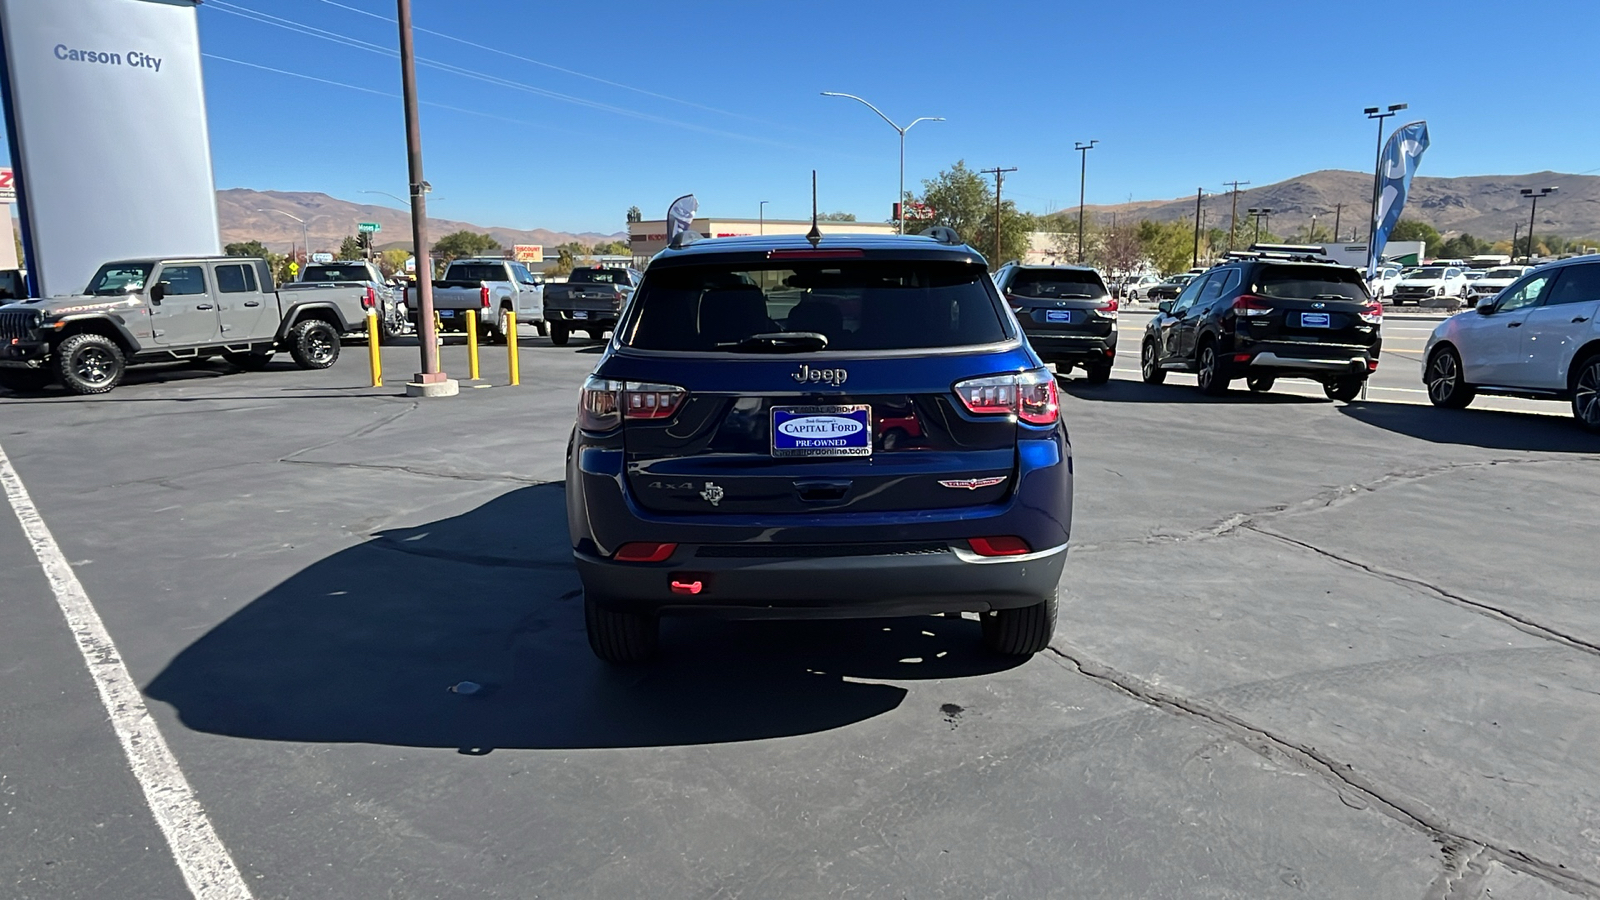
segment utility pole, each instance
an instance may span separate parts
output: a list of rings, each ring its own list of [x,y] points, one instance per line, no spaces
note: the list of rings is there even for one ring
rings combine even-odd
[[[995,215],[995,253],[992,265],[996,267],[1002,264],[1001,255],[1002,242],[1001,221],[1002,206],[1001,197],[1004,173],[1017,171],[1016,167],[1005,168],[997,167],[995,168],[982,170],[980,174],[994,174],[996,182],[995,196],[996,200]]]
[[[449,396],[458,393],[458,385],[441,371],[432,290],[432,265],[430,261],[426,206],[426,194],[430,187],[424,179],[410,0],[397,0],[400,60],[402,69],[403,99],[407,137],[408,163],[418,307],[417,328],[421,353],[422,371],[416,374],[413,383],[406,386],[409,396]]]
[[[1086,160],[1088,151],[1094,148],[1098,142],[1097,138],[1087,143],[1075,142],[1075,150],[1081,154],[1079,223],[1077,257],[1077,264],[1082,265],[1084,256],[1085,200]]]
[[[1249,181],[1235,181],[1222,183],[1226,186],[1230,186],[1232,190],[1232,209],[1230,219],[1230,224],[1228,250],[1232,251],[1235,247],[1237,224],[1237,205],[1240,186],[1252,184]]]
[[[1339,237],[1341,221],[1342,208],[1344,204],[1336,204],[1335,215],[1335,221],[1333,233],[1333,242],[1339,242]]]
[[[1192,265],[1198,268],[1198,254],[1200,242],[1201,224],[1201,212],[1202,202],[1204,191],[1202,187],[1197,190],[1195,221],[1193,261]]]
[[[1517,246],[1520,238],[1520,222],[1514,225],[1514,231],[1510,249],[1513,262],[1515,262]]]

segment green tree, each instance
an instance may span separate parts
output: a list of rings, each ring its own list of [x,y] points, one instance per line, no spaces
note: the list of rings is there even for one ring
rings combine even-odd
[[[963,160],[958,162],[932,179],[925,180],[923,196],[910,198],[926,204],[934,210],[933,220],[925,225],[942,225],[954,229],[968,244],[986,255],[995,253],[995,195],[982,175],[967,168]],[[991,268],[996,268],[1008,261],[1025,257],[1029,244],[1029,233],[1034,229],[1035,217],[1018,211],[1013,201],[1002,201],[999,213],[1000,253],[989,261]]]
[[[557,262],[544,269],[544,274],[552,276],[569,276],[576,266],[576,258],[572,249],[573,243],[557,248],[558,256]]]
[[[1389,242],[1402,241],[1425,241],[1425,250],[1433,251],[1443,243],[1442,237],[1436,229],[1426,223],[1416,220],[1402,218],[1398,221],[1388,237]]]
[[[406,261],[411,258],[411,253],[406,250],[397,248],[380,252],[378,256],[378,263],[381,271],[386,275],[392,276],[398,273],[403,273]]]
[[[626,223],[642,222],[642,213],[637,205],[630,206],[626,214]]]
[[[499,253],[502,249],[501,245],[491,237],[485,234],[463,230],[442,237],[434,244],[432,255],[436,262],[448,262],[455,259],[473,257]]]
[[[597,244],[593,248],[594,255],[626,255],[631,253],[631,248],[629,243],[625,241],[615,241]]]
[[[1186,271],[1193,264],[1194,250],[1194,232],[1192,224],[1180,221],[1161,223],[1145,219],[1137,224],[1136,233],[1143,255],[1164,276]]]
[[[1445,240],[1435,252],[1436,256],[1446,258],[1465,258],[1491,252],[1492,246],[1489,242],[1478,239],[1467,232],[1462,235]]]
[[[225,245],[224,251],[227,256],[267,259],[270,253],[264,244],[258,240],[249,240],[251,241],[236,242]]]
[[[564,250],[569,252],[574,258],[578,258],[590,255],[593,251],[589,246],[577,241],[571,241],[557,246],[558,253]]]
[[[839,212],[822,213],[818,217],[819,221],[832,222],[853,222],[857,221],[857,216],[853,213],[839,211]]]
[[[336,255],[337,260],[356,260],[365,258],[365,249],[360,239],[354,236],[346,236],[342,241]]]

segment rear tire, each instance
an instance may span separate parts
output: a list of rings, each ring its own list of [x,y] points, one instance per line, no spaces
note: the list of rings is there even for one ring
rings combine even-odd
[[[1057,599],[1052,597],[1047,601],[1027,607],[994,611],[984,614],[981,618],[984,645],[992,652],[1010,656],[1027,656],[1045,650],[1053,636],[1057,614]]]
[[[547,321],[541,320],[536,325],[536,333],[542,337],[549,335],[549,325]]]
[[[56,377],[69,392],[80,395],[89,395],[107,393],[119,384],[125,373],[125,359],[121,350],[115,342],[101,334],[81,333],[68,337],[57,346],[54,356]]]
[[[1326,381],[1323,385],[1325,394],[1330,400],[1348,402],[1355,400],[1360,394],[1366,378],[1358,376],[1343,376]]]
[[[1275,384],[1275,376],[1265,375],[1259,375],[1255,376],[1247,376],[1246,383],[1251,392],[1260,393],[1270,392]]]
[[[307,319],[296,324],[289,331],[287,339],[292,358],[301,369],[309,370],[326,369],[335,364],[340,354],[340,343],[338,331],[329,323],[320,319]]]
[[[1154,342],[1146,341],[1143,346],[1141,353],[1141,377],[1144,383],[1154,385],[1161,385],[1165,380],[1167,371],[1159,366],[1156,349]]]
[[[1475,399],[1475,389],[1464,381],[1464,370],[1458,353],[1452,347],[1446,346],[1437,350],[1427,363],[1424,378],[1430,401],[1437,407],[1451,409],[1464,409]]]
[[[1600,433],[1600,355],[1593,355],[1586,358],[1575,367],[1574,388],[1572,403],[1574,417],[1583,428],[1592,433]]]
[[[552,344],[556,346],[564,346],[568,344],[569,338],[569,332],[568,327],[563,323],[558,322],[550,324],[549,328],[550,334],[549,334]]]
[[[1197,358],[1197,381],[1200,391],[1207,396],[1217,397],[1225,395],[1228,390],[1229,380],[1222,371],[1222,362],[1217,352],[1215,342],[1209,340],[1200,346]]]
[[[636,613],[622,612],[606,608],[586,594],[584,600],[586,631],[592,651],[600,660],[617,665],[634,665],[650,661],[656,656],[659,648],[659,617]]]
[[[1094,386],[1104,385],[1108,383],[1111,377],[1113,366],[1111,362],[1101,364],[1085,365],[1085,378],[1086,384]]]

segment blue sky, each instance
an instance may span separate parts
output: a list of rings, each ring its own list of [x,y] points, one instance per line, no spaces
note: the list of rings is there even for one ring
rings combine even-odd
[[[897,135],[863,105],[818,95],[823,89],[860,94],[897,120],[944,115],[909,132],[908,186],[963,158],[973,167],[1016,166],[1006,193],[1032,212],[1075,205],[1078,191],[1076,140],[1099,139],[1089,158],[1089,202],[1178,197],[1237,178],[1260,185],[1321,168],[1370,167],[1376,128],[1360,114],[1364,106],[1409,101],[1414,117],[1428,119],[1433,140],[1421,175],[1600,171],[1600,84],[1594,75],[1600,27],[1593,0],[1551,0],[1521,8],[1501,2],[1192,3],[948,2],[941,0],[541,3],[524,0],[414,0],[416,25],[495,50],[417,33],[418,56],[513,84],[490,83],[433,67],[419,72],[426,160],[437,215],[491,225],[616,232],[631,204],[658,218],[676,195],[695,192],[706,215],[753,216],[764,198],[769,218],[808,216],[810,170],[818,169],[822,208],[886,219],[897,179]],[[387,48],[396,46],[393,0],[209,0],[199,12],[218,187],[322,191],[351,200],[378,200],[361,189],[405,194],[403,128],[394,58],[249,19],[245,9]],[[313,81],[240,63],[325,79]],[[1508,21],[1525,8],[1538,17]]]

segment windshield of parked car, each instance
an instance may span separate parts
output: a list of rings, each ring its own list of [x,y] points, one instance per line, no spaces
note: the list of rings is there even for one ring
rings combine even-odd
[[[1499,268],[1488,270],[1484,277],[1488,279],[1507,280],[1514,280],[1522,276],[1525,270],[1514,267],[1509,268]]]
[[[630,282],[625,271],[617,269],[590,269],[575,269],[568,278],[569,283],[610,284],[628,286]]]
[[[1412,273],[1409,277],[1416,279],[1441,279],[1445,277],[1446,269],[1434,267],[1420,269]]]
[[[1352,268],[1321,265],[1268,266],[1259,273],[1256,292],[1264,296],[1286,299],[1302,299],[1307,300],[1337,298],[1363,301],[1370,298],[1361,273]]]
[[[369,278],[367,266],[356,264],[336,265],[315,265],[307,267],[298,280],[307,283],[352,282],[366,282]]]
[[[154,265],[150,263],[116,263],[102,266],[91,281],[86,293],[99,296],[118,295],[143,289]]]
[[[781,346],[829,352],[883,351],[980,345],[1004,341],[1009,334],[985,267],[967,262],[862,260],[753,267],[708,264],[652,270],[642,284],[621,340],[625,346],[656,351],[772,352]],[[781,335],[822,335],[826,347],[794,341],[784,342]]]
[[[1107,292],[1097,273],[1087,270],[1056,269],[1018,270],[1009,287],[1009,293],[1022,297],[1049,298],[1080,297],[1099,298],[1106,296]]]

